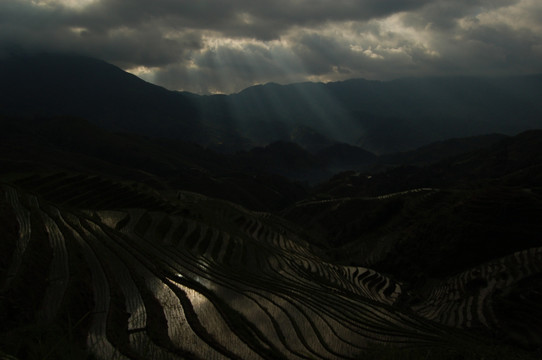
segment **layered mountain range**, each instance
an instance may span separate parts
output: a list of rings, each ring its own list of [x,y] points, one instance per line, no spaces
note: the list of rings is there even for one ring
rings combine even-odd
[[[490,78],[478,77],[414,78],[383,82],[359,79],[332,83],[303,83],[288,85],[269,84],[251,87],[237,94],[204,96],[167,90],[148,83],[114,66],[99,60],[73,55],[42,54],[13,56],[0,60],[0,114],[20,116],[74,116],[84,118],[99,126],[114,130],[150,136],[160,136],[197,143],[224,151],[248,150],[255,146],[263,146],[278,141],[292,141],[311,151],[317,151],[336,142],[345,142],[379,154],[410,150],[429,143],[453,138],[498,133],[513,135],[525,130],[542,126],[542,75]]]

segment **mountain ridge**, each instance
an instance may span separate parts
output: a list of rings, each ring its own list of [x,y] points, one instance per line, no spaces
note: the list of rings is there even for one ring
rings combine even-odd
[[[169,90],[153,85],[102,61],[75,55],[43,54],[0,60],[0,114],[12,116],[49,116],[66,115],[86,118],[101,126],[118,131],[138,133],[143,135],[175,138],[196,143],[226,152],[232,152],[292,139],[296,131],[301,127],[337,142],[345,142],[379,154],[410,150],[429,143],[455,137],[471,136],[497,132],[512,135],[528,129],[542,127],[542,106],[538,100],[542,95],[542,75],[497,77],[408,78],[389,81],[379,81],[359,79],[328,83],[269,84],[250,87],[236,94],[204,96]]]

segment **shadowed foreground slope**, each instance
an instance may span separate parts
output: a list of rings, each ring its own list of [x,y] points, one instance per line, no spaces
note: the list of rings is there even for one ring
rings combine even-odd
[[[3,185],[3,227],[11,227],[10,235],[3,245],[11,261],[3,275],[4,334],[9,334],[26,322],[37,324],[62,323],[75,326],[81,342],[98,358],[177,358],[185,356],[204,359],[221,358],[349,358],[358,356],[368,344],[374,342],[409,343],[418,346],[444,341],[453,331],[408,312],[399,311],[392,306],[401,293],[400,284],[369,269],[334,266],[317,257],[292,228],[269,215],[252,213],[229,204],[195,195],[180,193],[180,200],[162,204],[140,203],[155,211],[124,207],[127,197],[132,201],[138,194],[123,193],[112,187],[108,197],[109,206],[102,209],[67,209],[44,197],[19,190],[36,179],[20,179],[16,187]],[[66,181],[63,201],[85,203],[93,194],[69,193],[71,179],[62,179]],[[2,344],[20,352],[25,350],[13,344]],[[56,187],[62,185],[52,176],[49,180]],[[46,179],[40,179],[42,189],[47,188]],[[373,280],[364,283],[363,276]]]
[[[324,260],[306,240],[304,230],[270,214],[249,211],[231,203],[181,191],[174,197],[151,195],[133,187],[92,177],[61,174],[15,178],[1,188],[2,253],[7,254],[2,267],[2,350],[24,358],[37,356],[29,352],[40,350],[28,343],[36,341],[54,352],[56,342],[47,345],[47,330],[40,332],[34,329],[59,329],[57,336],[76,348],[86,349],[97,359],[147,358],[160,359],[194,358],[200,359],[241,358],[335,359],[357,358],[377,344],[422,348],[431,346],[444,349],[487,342],[479,334],[457,331],[466,324],[453,320],[453,313],[491,328],[491,317],[485,324],[481,316],[493,310],[491,302],[492,290],[502,289],[542,270],[542,249],[535,249],[496,262],[513,274],[474,298],[479,307],[463,306],[462,281],[488,269],[474,270],[435,288],[425,303],[409,305],[400,282],[368,268],[334,265]]]

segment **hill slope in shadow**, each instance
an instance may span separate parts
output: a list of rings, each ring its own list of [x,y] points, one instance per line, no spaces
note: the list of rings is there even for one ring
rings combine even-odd
[[[11,56],[0,60],[0,115],[21,117],[68,116],[82,117],[106,129],[150,136],[166,137],[197,143],[227,152],[249,149],[254,146],[264,146],[277,141],[294,141],[313,152],[337,142],[345,142],[378,154],[410,150],[426,144],[451,138],[497,133],[512,135],[529,129],[541,127],[542,106],[539,100],[542,95],[542,77],[538,75],[493,78],[466,77],[404,79],[383,82],[359,79],[325,84],[319,83],[303,83],[287,85],[269,84],[250,87],[237,94],[206,96],[168,90],[151,84],[102,61],[81,56],[56,54]]]

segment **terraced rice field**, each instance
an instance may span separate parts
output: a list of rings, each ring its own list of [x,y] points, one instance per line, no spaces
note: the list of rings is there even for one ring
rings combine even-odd
[[[501,325],[493,309],[493,295],[542,270],[542,248],[527,250],[476,268],[428,288],[426,298],[420,303],[406,307],[402,284],[390,277],[365,267],[342,266],[324,261],[302,236],[295,226],[272,215],[248,211],[233,204],[186,193],[171,201],[138,192],[125,185],[112,184],[96,179],[53,176],[42,182],[39,195],[22,190],[32,179],[1,187],[0,197],[7,206],[7,215],[16,220],[17,236],[5,240],[10,242],[9,266],[1,277],[2,295],[7,297],[26,292],[29,271],[35,284],[32,319],[45,324],[65,319],[68,313],[83,314],[82,332],[86,346],[97,359],[356,359],[362,357],[365,349],[376,344],[404,347],[445,346],[450,343],[478,341],[476,336],[457,330],[475,326],[494,330]],[[95,200],[92,191],[84,192],[91,182],[109,195]],[[40,258],[40,272],[36,272],[32,260]]]

